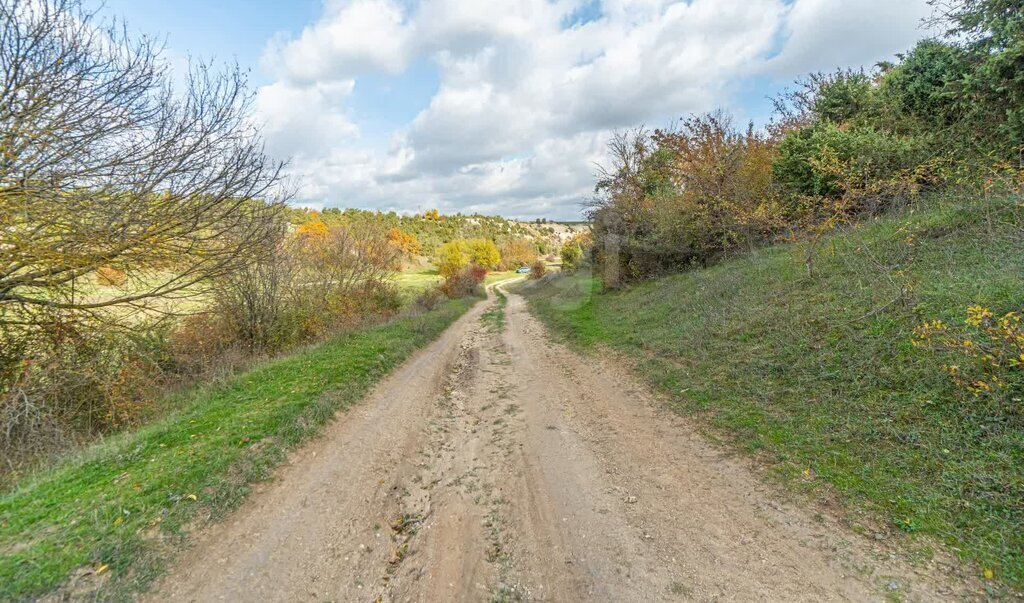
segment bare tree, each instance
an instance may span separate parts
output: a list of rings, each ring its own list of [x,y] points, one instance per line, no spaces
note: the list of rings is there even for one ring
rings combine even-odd
[[[365,298],[388,287],[401,252],[382,235],[371,233],[358,234],[346,227],[335,227],[326,231],[281,237],[269,254],[217,280],[217,291],[213,297],[218,310],[250,352],[264,352],[317,337],[344,323],[345,318],[359,318],[358,306],[367,302]]]
[[[367,289],[389,281],[394,274],[395,266],[399,264],[399,250],[378,233],[358,233],[347,227],[334,227],[322,236],[298,237],[293,244],[293,253],[301,257],[299,277],[302,281],[299,287],[303,296],[315,299],[324,309],[328,309],[336,302],[348,303]]]
[[[299,265],[298,258],[288,240],[282,238],[273,248],[272,252],[220,278],[215,296],[217,309],[234,331],[240,341],[246,345],[250,353],[269,350],[273,347],[275,338],[280,337],[282,317],[286,311],[290,295],[294,291]]]
[[[252,96],[238,67],[216,70],[207,65],[193,65],[185,81],[175,86],[161,57],[162,46],[147,38],[131,37],[125,29],[82,8],[81,0],[0,0],[0,325],[33,325],[52,310],[83,311],[126,305],[145,307],[156,300],[200,294],[216,277],[231,273],[268,252],[280,235],[281,165],[268,159],[250,116]],[[81,289],[95,271],[108,265],[127,274],[125,286],[102,296],[82,296]]]

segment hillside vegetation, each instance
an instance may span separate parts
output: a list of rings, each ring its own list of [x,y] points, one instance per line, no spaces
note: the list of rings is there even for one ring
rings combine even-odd
[[[536,312],[563,337],[595,351],[607,346],[621,352],[668,397],[675,411],[699,418],[713,433],[766,461],[794,485],[829,485],[853,511],[848,518],[859,530],[932,535],[977,565],[979,574],[1021,588],[1024,584],[1024,407],[1010,357],[1000,375],[1007,387],[998,396],[972,391],[948,373],[951,366],[991,381],[971,351],[957,345],[929,345],[921,341],[921,326],[941,319],[949,331],[971,331],[969,306],[979,306],[999,316],[1024,305],[1024,208],[1019,197],[986,199],[931,197],[919,204],[848,228],[823,240],[815,253],[816,272],[808,277],[802,245],[782,245],[750,251],[711,267],[651,280],[624,291],[602,293],[599,280],[584,271],[524,289]],[[930,556],[929,540],[913,540],[916,555]],[[982,332],[975,337],[978,345],[991,345]]]
[[[443,245],[458,240],[484,239],[495,242],[500,248],[512,242],[527,241],[534,252],[544,255],[557,253],[562,243],[569,239],[574,233],[586,229],[586,223],[565,224],[541,219],[530,222],[519,221],[496,216],[454,214],[450,215],[440,214],[436,209],[419,214],[401,215],[395,212],[383,212],[354,209],[328,208],[318,212],[300,208],[288,209],[288,220],[297,227],[312,220],[320,220],[329,226],[344,226],[362,232],[382,232],[394,229],[406,235],[414,237],[418,244],[417,253],[433,258],[437,255]]]

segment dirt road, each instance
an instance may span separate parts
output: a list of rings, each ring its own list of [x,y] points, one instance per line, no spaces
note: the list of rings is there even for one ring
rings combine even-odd
[[[323,437],[301,451],[231,519],[197,534],[196,544],[151,594],[152,598],[179,601],[476,601],[499,600],[576,601],[798,601],[906,599],[932,600],[953,595],[937,581],[876,552],[867,540],[849,534],[829,519],[780,502],[746,465],[705,442],[680,418],[660,408],[646,389],[609,361],[576,355],[550,341],[518,296],[510,295],[505,325],[500,331],[479,320],[490,301],[479,304],[439,339],[380,384],[369,398],[330,426]]]

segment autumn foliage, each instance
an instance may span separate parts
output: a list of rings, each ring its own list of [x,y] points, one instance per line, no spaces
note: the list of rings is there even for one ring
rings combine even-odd
[[[914,330],[913,346],[944,354],[948,360],[941,366],[959,390],[974,403],[988,402],[997,414],[1015,418],[1019,425],[1024,423],[1024,325],[1021,312],[1011,311],[998,316],[989,308],[978,305],[967,308],[966,315],[961,324],[949,324],[941,320],[933,320],[922,324]]]
[[[471,295],[476,295],[481,293],[481,286],[485,279],[487,274],[487,270],[479,265],[471,264],[462,267],[455,272],[447,276],[442,284],[440,289],[443,294],[451,299],[459,299]]]
[[[464,268],[472,264],[487,270],[493,270],[499,267],[501,260],[500,252],[494,242],[488,239],[479,238],[466,240],[460,239],[448,242],[441,246],[436,261],[441,276],[446,278],[458,273]]]
[[[421,254],[422,249],[419,241],[415,234],[403,232],[397,228],[393,228],[387,231],[387,239],[394,247],[398,249],[403,256],[407,258],[411,258]]]

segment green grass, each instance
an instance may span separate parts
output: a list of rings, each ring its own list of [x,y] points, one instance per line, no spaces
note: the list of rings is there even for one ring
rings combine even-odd
[[[359,401],[373,384],[418,348],[433,340],[475,301],[449,302],[425,316],[399,318],[383,325],[354,331],[302,352],[270,362],[219,385],[199,389],[186,395],[181,411],[155,423],[96,445],[53,468],[30,477],[0,498],[0,600],[33,598],[59,589],[76,569],[106,567],[98,599],[122,598],[146,586],[185,538],[184,527],[217,516],[238,505],[247,495],[253,482],[266,478],[272,468],[283,460],[286,451],[303,441],[341,410]]]
[[[504,272],[489,272],[485,278],[484,284],[488,285],[524,276],[519,274],[514,271],[508,271]]]
[[[435,267],[425,267],[427,268],[412,269],[401,272],[396,278],[395,282],[406,299],[414,299],[414,298],[428,289],[441,285],[442,279]]]
[[[817,276],[807,277],[800,246],[784,245],[758,250],[711,267],[647,282],[621,292],[601,293],[594,279],[581,274],[523,290],[535,311],[558,333],[585,349],[608,345],[634,360],[637,369],[668,396],[676,411],[700,418],[709,433],[765,460],[793,486],[828,484],[841,495],[855,528],[924,534],[939,538],[973,565],[979,576],[987,567],[996,573],[991,589],[1024,587],[1024,431],[1021,418],[999,414],[957,391],[940,367],[949,358],[911,346],[913,327],[934,317],[962,325],[966,307],[977,303],[1002,312],[1024,308],[1024,207],[1011,201],[932,199],[926,208],[869,222],[825,240],[816,254]],[[907,279],[915,288],[908,300],[893,303]],[[927,539],[910,538],[907,545],[927,553]],[[913,245],[906,244],[908,226],[915,234]]]
[[[495,292],[497,300],[494,305],[483,312],[480,319],[482,324],[489,330],[500,333],[504,329],[505,321],[505,307],[507,303],[507,297],[499,288],[495,288]]]

